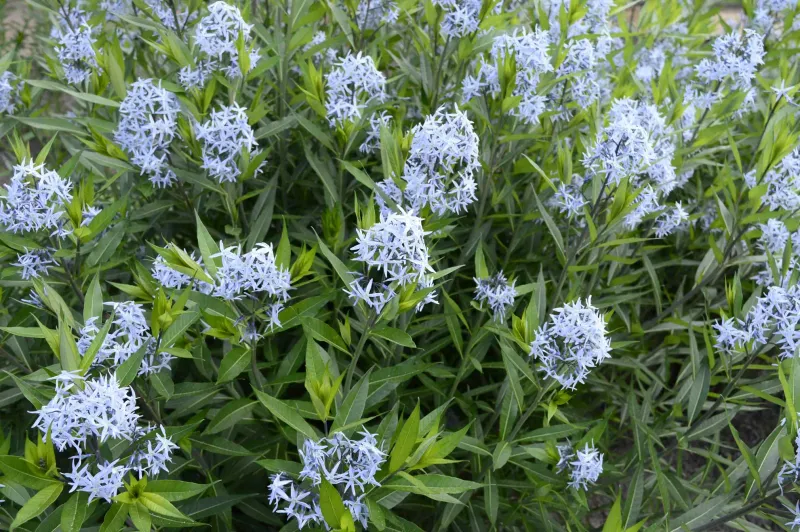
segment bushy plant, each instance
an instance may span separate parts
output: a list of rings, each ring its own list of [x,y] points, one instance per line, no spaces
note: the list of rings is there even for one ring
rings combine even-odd
[[[0,369],[0,530],[156,530],[212,526],[212,530],[536,530],[671,531],[800,529],[798,432],[800,403],[800,165],[797,54],[800,30],[797,0],[748,0],[736,8],[703,1],[517,0],[301,0],[203,3],[195,0],[29,0],[26,5],[0,4],[4,20],[22,16],[24,32],[0,36]]]

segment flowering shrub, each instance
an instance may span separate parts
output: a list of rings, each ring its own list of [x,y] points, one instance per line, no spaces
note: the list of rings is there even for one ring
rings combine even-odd
[[[800,216],[800,111],[796,102],[800,13],[796,0],[745,0],[734,21],[712,2],[575,0],[378,0],[246,2],[171,0],[42,0],[18,8],[32,24],[17,36],[3,32],[0,50],[0,529],[39,531],[188,529],[208,525],[214,530],[536,530],[671,531],[800,529]]]

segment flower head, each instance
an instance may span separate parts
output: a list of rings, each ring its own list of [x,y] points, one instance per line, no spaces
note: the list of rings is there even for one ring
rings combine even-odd
[[[773,344],[780,349],[779,355],[783,358],[797,357],[800,346],[800,332],[797,328],[800,324],[800,285],[795,285],[788,288],[773,285],[764,296],[759,297],[743,319],[737,321],[732,318],[716,323],[714,327],[718,333],[716,347],[725,352],[731,353],[751,343],[753,351],[766,344]]]
[[[492,311],[495,319],[502,323],[509,308],[513,305],[516,294],[515,281],[508,282],[502,270],[489,278],[483,279],[475,278],[476,287],[475,292],[475,300],[481,303],[486,303]]]
[[[356,56],[350,53],[343,58],[337,61],[332,69],[325,77],[327,96],[326,111],[331,126],[335,126],[344,122],[359,120],[368,106],[386,101],[387,95],[385,91],[386,80],[382,73],[378,71],[372,58],[359,52]]]
[[[681,202],[676,202],[673,207],[660,215],[656,219],[655,233],[658,238],[662,238],[673,233],[681,228],[686,226],[689,219],[689,213],[682,207]]]
[[[242,35],[246,48],[252,40],[251,31],[253,26],[245,22],[238,8],[222,1],[218,1],[208,6],[209,14],[201,19],[195,30],[195,43],[207,60],[206,65],[210,71],[221,70],[230,80],[241,76],[239,64],[237,44],[240,35]],[[248,52],[252,70],[260,57],[259,50],[254,48]]]
[[[28,251],[26,248],[26,252],[17,255],[17,262],[13,265],[22,268],[21,277],[26,280],[34,278],[39,278],[43,275],[47,275],[50,266],[55,264],[51,253],[47,250],[38,250]]]
[[[713,59],[704,59],[695,67],[700,78],[707,82],[730,80],[735,89],[749,91],[754,81],[759,67],[763,62],[765,52],[763,44],[763,37],[753,30],[746,29],[743,35],[736,31],[717,37],[713,45],[714,54]]]
[[[422,229],[422,219],[410,213],[401,211],[387,216],[367,230],[359,230],[357,244],[351,249],[355,254],[355,260],[365,263],[368,268],[377,268],[383,275],[385,280],[390,283],[397,281],[400,285],[406,285],[419,281],[426,273],[434,271],[430,265],[428,251],[424,238],[428,233]]]
[[[139,416],[136,412],[135,394],[130,387],[120,387],[114,375],[101,376],[95,379],[85,380],[74,375],[63,373],[53,379],[57,382],[56,394],[50,402],[34,413],[38,416],[33,426],[46,435],[48,430],[54,444],[60,451],[70,446],[79,451],[86,443],[86,439],[91,436],[96,437],[101,443],[113,438],[131,440],[135,432]],[[74,383],[80,379],[83,383],[83,388],[79,389]]]
[[[554,310],[548,322],[538,329],[531,344],[529,356],[535,357],[543,365],[540,369],[549,377],[557,380],[565,388],[574,390],[578,383],[584,383],[591,369],[610,357],[610,341],[606,335],[605,321],[597,309],[591,305],[591,298],[587,298],[585,304],[579,299]]]
[[[38,231],[44,229],[50,230],[52,235],[63,237],[71,232],[65,229],[64,205],[72,200],[71,190],[72,186],[70,181],[62,178],[59,174],[29,160],[13,167],[14,173],[6,187],[7,193],[5,197],[0,197],[0,223],[13,233]]]
[[[588,490],[589,484],[594,484],[598,479],[603,470],[603,454],[598,451],[593,445],[591,446],[587,443],[584,448],[574,451],[571,445],[568,443],[565,445],[558,446],[559,460],[557,467],[559,472],[569,468],[569,486],[578,489]]]
[[[9,71],[5,71],[0,74],[0,114],[13,114],[16,108],[18,101],[18,95],[21,85],[15,74]]]
[[[167,165],[170,144],[175,137],[177,126],[177,119],[180,108],[177,96],[162,88],[160,80],[156,83],[150,79],[139,79],[131,85],[120,107],[120,120],[115,133],[115,141],[131,155],[131,161],[141,169],[142,175],[148,175],[151,182],[158,187],[170,187],[176,180],[175,174]]]
[[[479,156],[479,139],[473,128],[472,123],[464,112],[457,109],[452,113],[447,113],[444,107],[440,107],[434,114],[427,117],[423,124],[417,126],[412,130],[413,138],[409,155],[406,161],[402,178],[406,183],[404,194],[405,198],[414,210],[418,211],[428,205],[437,214],[442,215],[451,212],[458,213],[466,210],[467,206],[476,200],[476,187],[475,174],[480,167]]]
[[[237,162],[237,157],[243,150],[252,155],[259,153],[253,130],[249,124],[245,109],[235,103],[230,106],[223,106],[216,111],[212,111],[210,119],[197,127],[197,139],[203,142],[203,167],[219,182],[235,182],[241,171]]]
[[[513,57],[516,65],[516,81],[512,95],[520,97],[520,103],[510,110],[511,114],[530,124],[538,123],[540,114],[545,110],[546,96],[537,92],[540,76],[553,70],[549,50],[550,42],[548,34],[540,29],[530,33],[516,31],[512,34],[504,34],[495,38],[490,54],[490,60],[481,59],[477,76],[467,76],[462,87],[464,102],[486,90],[494,97],[499,96],[501,88],[498,73],[498,64],[503,64],[507,57]]]
[[[384,25],[396,23],[399,16],[399,9],[396,3],[392,0],[372,0],[368,2],[360,2],[356,10],[355,19],[360,28],[374,30]]]
[[[83,22],[84,16],[80,11],[76,11],[74,16],[64,19],[69,22],[60,33],[56,50],[60,62],[64,71],[64,75],[69,83],[78,84],[86,80],[91,74],[93,69],[99,68],[93,46],[95,40],[93,36],[94,28]]]
[[[480,23],[480,15],[482,4],[481,0],[434,0],[432,4],[442,7],[444,14],[440,26],[441,33],[446,37],[464,37],[476,32]]]
[[[339,432],[318,441],[306,440],[300,452],[303,467],[298,478],[300,483],[294,481],[284,473],[273,475],[269,487],[269,501],[275,511],[297,520],[299,529],[309,523],[318,525],[324,523],[319,504],[318,488],[323,479],[339,490],[345,504],[355,521],[359,521],[365,528],[369,512],[363,501],[364,493],[369,486],[380,487],[376,476],[387,456],[381,448],[373,434],[365,430],[359,433],[361,439],[351,439]]]

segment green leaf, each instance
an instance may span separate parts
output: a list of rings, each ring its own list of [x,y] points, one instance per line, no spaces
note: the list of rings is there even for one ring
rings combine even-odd
[[[564,257],[564,247],[563,238],[554,221],[541,202],[534,188],[532,188],[538,211],[544,221],[554,240],[560,254]]]
[[[760,444],[755,457],[755,464],[758,472],[758,476],[761,482],[765,481],[773,471],[779,462],[780,457],[779,450],[779,446],[782,436],[786,435],[786,427],[778,425],[766,439]],[[747,485],[745,493],[745,499],[749,499],[758,485],[755,479],[751,479]]]
[[[369,513],[369,519],[380,532],[386,529],[386,519],[383,508],[371,498],[366,498],[366,503]]]
[[[174,393],[174,382],[172,381],[171,372],[167,369],[149,375],[149,381],[157,393],[159,397],[169,400]]]
[[[335,417],[330,432],[333,433],[345,426],[347,426],[362,418],[365,409],[369,388],[369,374],[365,374],[359,381],[349,392],[342,403],[340,407],[337,408]]]
[[[526,379],[532,383],[539,385],[531,368],[531,364],[526,362],[515,352],[513,347],[506,342],[501,342],[501,352],[504,362],[507,366],[514,367],[517,371],[521,372]]]
[[[46,476],[37,466],[21,457],[8,456],[0,456],[0,469],[4,474],[6,479],[17,483],[34,490],[42,490],[55,484],[62,485],[59,481]]]
[[[491,471],[487,471],[486,483],[484,486],[484,504],[486,512],[493,526],[496,524],[499,507],[499,497],[497,484],[493,477],[493,473]]]
[[[209,488],[209,485],[177,480],[148,480],[146,492],[156,493],[160,495],[170,502],[181,501],[201,494]]]
[[[42,327],[0,327],[0,331],[1,330],[15,336],[19,336],[25,338],[45,339],[45,334],[42,329]]]
[[[217,270],[215,259],[212,257],[220,253],[220,249],[208,231],[196,211],[195,216],[197,228],[197,236],[198,246],[200,250],[204,265],[210,274],[212,278],[216,276]]]
[[[420,412],[420,407],[418,402],[415,408],[403,424],[390,455],[389,470],[390,473],[399,470],[404,464],[406,460],[410,455],[417,440],[419,430]]]
[[[146,352],[149,342],[145,341],[143,345],[117,368],[116,373],[117,380],[120,386],[129,386],[137,376],[140,369],[142,361]]]
[[[191,520],[179,510],[163,496],[157,493],[146,491],[140,495],[139,500],[150,512],[179,519]]]
[[[483,248],[482,244],[479,244],[475,252],[474,260],[475,264],[475,268],[476,276],[480,279],[484,279],[490,276],[488,268],[486,264],[485,257],[483,252]]]
[[[126,518],[128,514],[128,505],[116,502],[106,511],[103,522],[100,528],[100,532],[117,532],[123,529]]]
[[[350,271],[338,257],[337,258],[324,242],[318,236],[318,242],[320,250],[329,262],[345,285],[349,286],[354,280],[354,278]]]
[[[81,363],[81,358],[75,340],[66,324],[62,322],[59,325],[59,340],[60,360],[62,368],[66,371],[75,371],[80,369]]]
[[[107,233],[99,240],[90,253],[86,260],[87,267],[93,267],[106,262],[112,257],[125,235],[126,223],[118,223]]]
[[[255,391],[256,395],[260,402],[277,418],[285,423],[298,432],[315,441],[319,440],[319,436],[316,430],[303,419],[298,412],[292,409],[284,402],[256,389]]]
[[[454,477],[438,474],[426,474],[413,477],[417,483],[423,485],[425,489],[421,489],[416,485],[412,484],[402,477],[397,476],[393,477],[382,484],[383,488],[395,491],[405,491],[424,495],[435,494],[456,494],[471,490],[482,488],[483,484]]]
[[[305,157],[311,167],[319,177],[322,183],[325,194],[326,202],[329,207],[340,203],[339,193],[329,169],[326,164],[316,156],[308,143],[304,143]]]
[[[381,326],[375,328],[370,331],[371,335],[379,337],[401,346],[411,348],[416,348],[416,344],[414,342],[412,337],[407,333],[398,329],[386,326]]]
[[[215,434],[231,427],[250,414],[257,403],[247,398],[240,398],[227,403],[219,410],[214,418],[204,431],[202,435]]]
[[[116,108],[120,107],[119,103],[104,97],[90,93],[78,92],[73,90],[66,86],[53,81],[48,80],[26,79],[26,84],[33,86],[42,88],[53,91],[62,92],[76,98],[91,103]]]
[[[524,408],[525,400],[525,395],[520,382],[518,373],[515,365],[511,363],[509,357],[503,356],[504,365],[506,369],[506,375],[509,385],[509,386],[516,401],[518,409],[521,410]]]
[[[688,397],[688,406],[687,411],[689,424],[691,423],[700,412],[708,394],[710,385],[710,369],[703,363],[699,369],[697,375],[691,385]]]
[[[249,450],[243,446],[217,436],[210,437],[192,437],[190,440],[194,448],[225,456],[250,457],[260,454]]]
[[[602,532],[618,532],[626,529],[622,525],[621,502],[621,498],[618,496],[609,512],[603,527]]]
[[[279,268],[288,270],[291,265],[291,250],[286,223],[283,224],[281,239],[275,253],[276,264]]]
[[[182,339],[187,330],[199,319],[201,314],[200,311],[188,311],[179,315],[167,329],[164,333],[159,348],[168,348],[173,346],[178,340]]]
[[[252,351],[244,347],[235,347],[226,354],[221,361],[217,380],[217,384],[228,382],[234,379],[249,367],[252,356]]]
[[[102,291],[99,280],[99,273],[94,276],[85,295],[85,300],[83,314],[84,320],[85,322],[93,317],[98,319],[102,317],[103,307],[103,298]]]
[[[320,508],[326,523],[332,528],[339,529],[342,517],[346,514],[349,515],[349,512],[344,505],[341,496],[336,488],[331,485],[325,478],[322,478],[319,486]]]
[[[35,129],[39,129],[47,131],[65,131],[79,136],[83,136],[87,135],[86,131],[73,125],[72,123],[65,119],[61,118],[36,118],[15,116],[14,119]]]
[[[128,505],[130,519],[139,532],[150,532],[152,527],[152,519],[149,511],[141,502],[134,505]]]
[[[668,528],[669,532],[683,532],[686,530],[693,530],[712,521],[712,520],[720,515],[723,509],[735,496],[737,492],[733,491],[729,493],[709,500],[694,507],[690,510],[670,521]]]
[[[643,496],[644,482],[644,467],[640,463],[629,484],[625,504],[622,513],[622,530],[627,530],[632,527],[638,518],[641,508]]]
[[[338,332],[323,321],[312,317],[303,317],[300,320],[304,330],[309,336],[315,340],[323,341],[329,344],[343,352],[349,354],[349,350]]]
[[[61,528],[62,532],[79,532],[90,511],[90,506],[88,500],[88,493],[81,491],[74,492],[65,504],[61,516]]]
[[[756,464],[755,457],[749,447],[742,441],[736,428],[729,421],[729,428],[740,451],[747,465],[759,491],[761,490],[761,483],[758,468]]]
[[[80,368],[84,375],[87,373],[93,364],[97,354],[105,341],[107,335],[113,323],[113,319],[108,319],[92,341],[80,361]]]
[[[54,503],[63,490],[64,484],[57,482],[43,488],[26,502],[18,512],[10,527],[12,529],[16,528],[36,517],[43,513],[50,505]]]

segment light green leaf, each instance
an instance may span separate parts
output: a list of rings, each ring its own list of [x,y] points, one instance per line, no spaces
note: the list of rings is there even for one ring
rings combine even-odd
[[[49,485],[43,488],[26,502],[18,512],[10,527],[12,530],[38,516],[54,503],[63,490],[64,484],[58,482]]]
[[[204,431],[202,435],[215,434],[233,426],[251,413],[257,403],[247,398],[241,398],[226,403],[217,413],[214,418]]]
[[[413,411],[403,424],[402,428],[399,433],[390,455],[389,472],[393,472],[399,470],[404,464],[414,447],[418,436],[420,416],[420,407],[418,403]]]
[[[315,441],[319,439],[317,431],[302,418],[299,413],[292,409],[284,402],[256,389],[255,391],[256,395],[259,400],[274,416],[305,436]]]
[[[225,354],[221,362],[217,380],[217,384],[228,382],[234,379],[249,367],[252,356],[252,350],[242,347],[235,347]]]

